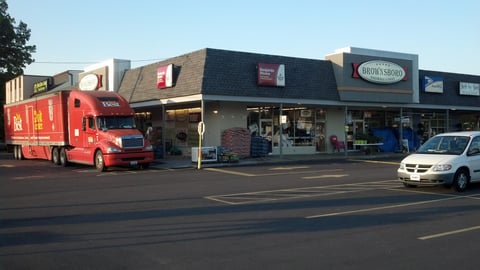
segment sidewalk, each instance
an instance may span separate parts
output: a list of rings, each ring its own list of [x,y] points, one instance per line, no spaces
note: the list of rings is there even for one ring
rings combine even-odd
[[[323,162],[333,162],[337,160],[362,159],[369,160],[385,160],[400,161],[407,154],[399,153],[374,153],[367,155],[362,152],[349,152],[346,156],[344,152],[339,153],[322,153],[310,155],[296,155],[270,156],[255,158],[247,158],[241,159],[237,162],[203,162],[200,168],[223,167],[246,166],[270,164],[303,164]],[[173,156],[167,155],[166,158],[161,159],[157,159],[151,164],[150,168],[163,169],[172,169],[193,168],[197,168],[198,164],[197,162],[192,162],[190,157],[184,156]]]
[[[269,165],[280,164],[309,164],[323,162],[334,162],[340,160],[352,160],[356,159],[373,160],[383,160],[400,161],[407,154],[399,153],[384,153],[380,152],[367,155],[362,152],[349,152],[346,156],[344,152],[339,153],[322,153],[310,155],[296,155],[270,156],[255,158],[247,158],[241,159],[237,162],[223,163],[225,162],[204,162],[201,164],[201,168],[221,167],[228,167],[249,166],[271,164]],[[153,160],[155,161],[149,167],[157,169],[174,169],[197,168],[198,164],[197,162],[192,162],[191,157],[183,156],[173,156],[167,155],[166,158]],[[5,151],[0,151],[0,159],[13,159],[13,154]]]

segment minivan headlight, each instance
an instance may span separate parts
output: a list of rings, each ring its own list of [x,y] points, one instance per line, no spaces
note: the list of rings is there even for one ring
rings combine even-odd
[[[399,169],[401,170],[405,170],[406,166],[405,168],[405,163],[401,162],[403,163],[400,163],[400,165]]]
[[[433,171],[446,171],[451,170],[452,166],[451,164],[438,164],[434,166]]]

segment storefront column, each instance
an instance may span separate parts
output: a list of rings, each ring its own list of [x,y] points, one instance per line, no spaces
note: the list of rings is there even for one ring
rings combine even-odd
[[[278,142],[279,148],[279,157],[281,158],[283,157],[283,153],[282,148],[283,150],[282,138],[283,134],[282,127],[282,116],[281,118],[283,111],[283,103],[280,103],[279,118],[279,122],[278,120],[279,128],[278,126],[279,132],[279,140],[278,138],[279,144]],[[273,129],[272,132],[273,134]],[[273,115],[272,116],[273,118]]]
[[[348,107],[349,106],[345,105],[344,118],[344,144],[345,142],[344,152],[346,157],[348,154],[348,145],[347,138],[348,134],[347,127],[349,125],[348,120]]]
[[[403,107],[400,107],[400,116],[399,133],[399,150],[402,151],[403,151]]]
[[[449,116],[450,118],[449,113],[449,109],[446,109],[446,123],[445,121],[446,125],[446,132],[450,132],[450,125]]]
[[[162,156],[165,160],[167,156],[166,147],[166,111],[165,104],[163,104],[161,105],[162,111],[162,135],[161,133],[162,139]]]

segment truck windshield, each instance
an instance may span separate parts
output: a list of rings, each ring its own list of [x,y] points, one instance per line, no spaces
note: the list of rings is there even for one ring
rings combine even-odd
[[[467,136],[436,136],[433,137],[425,143],[418,149],[417,153],[430,154],[444,154],[459,155],[463,153],[468,143],[470,138]]]
[[[135,128],[135,121],[133,116],[98,116],[97,119],[97,128],[101,130],[112,129],[130,129]]]

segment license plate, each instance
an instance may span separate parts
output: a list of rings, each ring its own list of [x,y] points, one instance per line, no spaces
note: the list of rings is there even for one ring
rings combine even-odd
[[[133,166],[137,165],[139,163],[136,161],[130,161],[130,165]]]
[[[420,181],[420,175],[418,174],[413,174],[411,175],[410,176],[410,180],[415,181]]]

